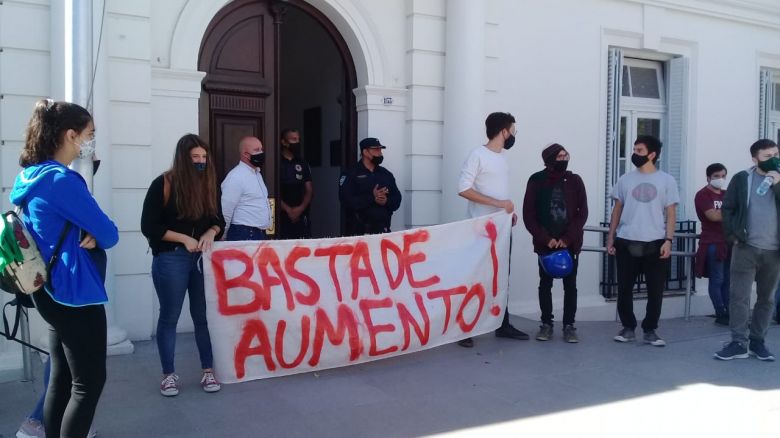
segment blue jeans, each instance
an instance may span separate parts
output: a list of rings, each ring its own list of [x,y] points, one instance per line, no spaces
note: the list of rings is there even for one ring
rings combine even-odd
[[[232,224],[228,229],[226,237],[226,241],[242,241],[249,240],[258,241],[267,239],[266,231],[259,228],[236,224]]]
[[[730,265],[731,260],[730,253],[725,261],[718,261],[716,257],[717,249],[717,245],[713,244],[709,244],[707,249],[706,258],[706,267],[709,278],[708,290],[715,312],[718,317],[727,315],[729,306],[730,282]]]
[[[51,367],[51,362],[49,357],[47,357],[43,374],[43,390],[41,396],[38,401],[35,407],[33,412],[28,417],[43,423],[43,411],[45,398],[47,391]]]
[[[174,361],[176,338],[176,328],[183,305],[185,294],[189,293],[190,307],[190,314],[194,324],[195,338],[199,353],[202,369],[212,368],[213,364],[212,350],[206,315],[206,306],[201,257],[201,253],[190,253],[183,247],[178,247],[173,251],[163,252],[154,257],[152,265],[152,277],[160,305],[160,311],[157,328],[156,337],[163,373],[168,374],[175,372]]]

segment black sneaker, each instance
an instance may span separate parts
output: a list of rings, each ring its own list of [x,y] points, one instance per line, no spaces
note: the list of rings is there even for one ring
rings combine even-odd
[[[636,337],[635,334],[635,330],[630,328],[624,327],[613,339],[618,342],[626,343],[630,342],[634,342]]]
[[[741,343],[736,341],[732,341],[726,345],[719,351],[715,353],[714,358],[721,360],[743,359],[748,358],[748,352],[746,347]]]
[[[458,345],[465,348],[472,348],[474,345],[474,343],[472,338],[467,338],[457,342]]]
[[[517,329],[510,325],[498,328],[495,332],[495,337],[505,338],[509,338],[519,340],[527,340],[530,338],[529,335]]]
[[[572,324],[566,324],[563,329],[563,338],[565,342],[570,343],[578,343],[579,341],[576,331],[577,330]]]
[[[764,361],[774,361],[775,358],[769,350],[765,346],[763,341],[757,341],[751,340],[749,344],[749,355],[755,356],[758,359]]]
[[[543,323],[540,327],[535,339],[539,341],[548,341],[552,338],[553,334],[553,326],[550,324]]]
[[[644,338],[643,336],[644,343],[652,345],[658,347],[663,347],[667,344],[663,339],[658,336],[654,330],[644,332]]]
[[[729,326],[729,324],[730,320],[728,315],[722,315],[720,316],[716,316],[714,323],[717,325],[724,326]]]

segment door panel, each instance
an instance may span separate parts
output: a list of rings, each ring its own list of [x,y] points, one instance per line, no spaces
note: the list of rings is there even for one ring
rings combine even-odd
[[[241,116],[215,113],[213,117],[215,143],[225,145],[216,153],[215,162],[220,181],[240,160],[238,145],[241,139],[247,136],[251,136],[262,138],[264,121],[263,116]]]
[[[268,1],[237,0],[224,7],[215,17],[206,32],[200,54],[199,69],[208,73],[203,81],[203,101],[207,102],[200,114],[201,135],[208,138],[215,156],[219,181],[239,162],[238,142],[245,136],[257,136],[266,149],[266,162],[263,173],[270,197],[276,196],[276,181],[277,155],[274,147],[277,130],[276,117],[278,110],[276,88],[278,56],[276,42],[275,21]]]

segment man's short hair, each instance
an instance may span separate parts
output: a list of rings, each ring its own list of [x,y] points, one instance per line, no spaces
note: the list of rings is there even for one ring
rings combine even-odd
[[[751,145],[750,150],[752,157],[756,157],[761,150],[769,149],[775,147],[779,147],[773,140],[767,139],[760,139]]]
[[[706,175],[709,179],[714,173],[722,171],[727,171],[726,167],[723,164],[719,163],[714,163],[709,165],[706,169]]]
[[[295,128],[283,128],[280,134],[280,139],[282,140],[286,140],[286,135],[290,133],[299,133],[299,131]]]
[[[635,141],[633,145],[644,144],[648,151],[648,154],[653,152],[657,153],[656,154],[655,160],[652,162],[656,163],[660,157],[661,153],[662,146],[662,142],[657,138],[653,136],[649,135],[639,135]]]
[[[510,129],[511,125],[515,123],[515,118],[510,113],[498,112],[493,112],[485,119],[486,133],[487,137],[491,140],[497,136],[503,129]]]

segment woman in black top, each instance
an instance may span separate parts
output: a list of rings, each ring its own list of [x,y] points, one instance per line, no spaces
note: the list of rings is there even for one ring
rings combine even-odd
[[[176,328],[183,304],[185,294],[189,293],[190,307],[203,374],[201,385],[205,392],[217,392],[221,386],[214,376],[212,351],[206,317],[206,307],[201,252],[209,251],[215,239],[219,238],[225,226],[218,197],[215,168],[212,161],[208,159],[208,145],[195,134],[187,134],[178,141],[172,167],[153,181],[149,188],[144,202],[141,223],[142,232],[147,238],[153,252],[152,277],[160,305],[160,310],[156,336],[163,374],[160,390],[163,396],[174,396],[179,393],[174,365]]]

